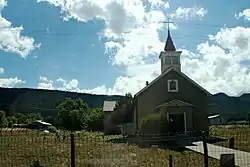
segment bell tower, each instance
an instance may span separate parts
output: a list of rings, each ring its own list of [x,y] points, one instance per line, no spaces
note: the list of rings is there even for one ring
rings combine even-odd
[[[169,24],[174,22],[170,22],[168,18],[168,21],[163,23],[168,23],[168,34],[164,49],[164,51],[161,51],[159,58],[160,58],[161,62],[161,73],[163,73],[171,67],[175,68],[176,70],[181,71],[180,54],[181,56],[182,51],[176,51],[176,49],[172,40],[169,27]]]

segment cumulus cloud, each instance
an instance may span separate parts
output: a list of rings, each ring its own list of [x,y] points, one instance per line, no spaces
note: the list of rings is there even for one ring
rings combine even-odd
[[[194,7],[190,8],[186,8],[178,7],[175,12],[170,15],[170,17],[174,19],[178,19],[187,20],[194,19],[199,18],[197,19],[202,19],[208,11],[206,9],[202,8]]]
[[[0,74],[4,73],[4,69],[0,67]]]
[[[250,91],[248,84],[250,81],[249,67],[245,66],[244,62],[250,60],[250,28],[238,27],[233,28],[223,28],[215,34],[209,35],[208,40],[198,45],[195,52],[179,49],[183,51],[181,59],[182,67],[182,71],[208,90],[212,93],[224,92],[229,95],[236,96]],[[124,92],[130,92],[135,93],[145,86],[145,81],[151,81],[160,75],[160,65],[159,60],[151,63],[138,64],[127,66],[126,71],[127,76],[118,77],[112,89],[108,88],[106,92],[108,93],[112,90],[120,94],[124,94]],[[163,48],[161,43],[159,43],[155,47],[159,48],[157,56]],[[128,54],[125,58],[129,59],[131,58]],[[136,56],[140,57],[140,53]]]
[[[13,78],[0,78],[0,87],[4,87],[9,88],[17,86],[15,85],[25,84],[26,82],[22,80],[17,78],[17,77]]]
[[[24,81],[16,77],[15,78],[11,77],[13,78],[0,78],[0,87],[3,87],[10,88],[14,87],[18,85],[24,84],[27,82],[25,81]],[[0,74],[3,74],[4,73],[4,69],[0,67]],[[1,0],[0,3],[1,5]]]
[[[53,85],[53,81],[48,79],[45,77],[41,76],[39,79],[39,81],[37,87],[39,89],[49,89],[50,90],[55,89]]]
[[[249,21],[250,21],[250,8],[248,9],[246,9],[241,12],[238,13],[240,14],[235,14],[236,19],[244,18],[242,19]]]
[[[35,44],[33,38],[25,36],[21,36],[21,32],[24,30],[23,26],[17,27],[13,27],[11,22],[6,19],[2,17],[1,12],[6,5],[7,7],[7,1],[5,0],[0,0],[0,50],[2,50],[6,52],[10,52],[18,54],[23,57],[25,57],[32,51],[40,46],[40,44]]]
[[[247,85],[250,80],[250,74],[248,68],[241,63],[250,59],[250,28],[238,27],[234,28],[224,28],[222,29],[214,35],[210,35],[209,40],[206,42],[198,45],[196,54],[200,55],[200,57],[192,59],[188,58],[183,58],[183,71],[193,78],[195,80],[206,88],[213,93],[217,93],[222,91],[230,95],[239,95],[250,91],[250,89]]]
[[[61,78],[53,82],[54,89],[67,90],[99,94],[124,94],[127,92],[135,93],[145,86],[146,81],[151,81],[160,75],[160,63],[158,58],[160,51],[164,49],[164,45],[159,38],[159,30],[164,30],[165,26],[161,22],[166,19],[163,11],[169,7],[169,4],[159,0],[131,0],[129,5],[125,3],[126,1],[106,1],[94,0],[90,1],[86,0],[64,0],[65,2],[58,0],[40,0],[61,8],[64,13],[64,18],[67,19],[73,18],[82,21],[98,19],[104,20],[106,26],[103,34],[107,41],[105,44],[106,52],[110,57],[110,60],[113,65],[122,66],[125,71],[125,75],[117,78],[114,85],[109,88],[104,85],[91,89],[80,88],[80,83],[75,79],[67,81]],[[212,93],[224,92],[230,95],[238,95],[242,93],[250,91],[250,87],[247,86],[250,81],[249,69],[243,63],[249,60],[250,50],[250,28],[238,27],[233,28],[222,28],[215,34],[209,35],[207,41],[199,44],[196,50],[192,52],[188,50],[178,49],[183,51],[181,59],[182,67],[182,71],[204,87]],[[194,8],[186,8],[178,7],[174,12],[169,15],[173,18],[183,20],[198,19],[202,19],[208,11],[204,8],[192,7]],[[247,12],[241,12],[244,14],[239,14],[240,17],[245,17]],[[171,29],[177,29],[177,26],[171,25]]]

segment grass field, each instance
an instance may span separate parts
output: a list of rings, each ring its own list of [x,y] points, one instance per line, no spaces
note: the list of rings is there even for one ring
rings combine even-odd
[[[75,135],[76,155],[76,166],[83,167],[115,167],[119,166],[130,167],[146,167],[153,166],[155,167],[168,166],[169,160],[169,155],[173,156],[174,167],[191,167],[198,166],[196,167],[204,166],[203,163],[204,160],[202,155],[186,150],[182,152],[174,151],[169,149],[147,148],[148,149],[141,148],[135,145],[130,145],[126,143],[116,144],[107,141],[115,136],[103,136],[97,133],[79,133]],[[70,166],[70,133],[57,135],[53,134],[47,134],[31,131],[14,131],[12,132],[3,132],[0,135],[0,166],[3,167],[15,166],[22,167],[29,167],[35,159],[39,160],[41,165],[45,167],[66,167]],[[236,128],[220,127],[222,128],[215,127],[212,132],[225,137],[235,137],[235,147],[242,149],[250,149],[250,139],[244,138],[243,135],[250,132],[250,128]],[[219,161],[210,158],[209,163],[209,167],[219,167]]]
[[[250,126],[248,125],[227,125],[225,126],[220,126],[212,127],[210,128],[211,134],[222,137],[229,138],[233,137],[235,141],[235,145],[234,143],[235,149],[250,152]],[[226,147],[229,147],[229,142],[221,142],[216,144]]]

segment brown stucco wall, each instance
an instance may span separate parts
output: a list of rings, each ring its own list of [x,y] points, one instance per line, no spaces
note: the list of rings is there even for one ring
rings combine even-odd
[[[157,82],[150,86],[143,92],[136,97],[137,103],[137,112],[135,115],[138,124],[146,115],[156,112],[155,108],[159,105],[172,100],[177,99],[194,105],[192,118],[187,118],[192,120],[194,130],[199,131],[204,129],[208,130],[207,107],[207,95],[201,90],[179,74],[175,71],[170,71],[170,72],[157,81]],[[177,79],[179,87],[179,92],[167,92],[167,79]]]

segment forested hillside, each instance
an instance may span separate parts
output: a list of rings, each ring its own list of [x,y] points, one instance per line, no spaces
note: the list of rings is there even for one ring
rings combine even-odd
[[[117,100],[122,96],[113,95],[115,96],[101,95],[88,94],[82,93],[68,92],[52,90],[26,89],[28,88],[0,88],[0,109],[6,111],[6,114],[15,113],[40,113],[45,116],[53,116],[57,113],[56,106],[58,102],[60,102],[66,98],[74,98],[72,99],[80,98],[86,102],[90,108],[98,108],[102,107],[104,100]]]
[[[104,100],[117,100],[122,96],[113,95],[115,96],[102,95],[98,95],[82,93],[67,92],[54,90],[45,90],[22,88],[0,88],[0,109],[6,111],[6,114],[13,113],[40,113],[45,116],[54,116],[57,112],[56,107],[57,103],[68,97],[73,99],[80,98],[86,102],[90,108],[98,108],[102,107]],[[212,104],[216,104],[216,106],[211,107],[209,111],[209,115],[214,114],[221,114],[228,117],[241,118],[245,118],[247,112],[250,112],[250,94],[244,94],[238,97],[232,97],[225,95],[227,94],[219,93],[211,96],[209,103]]]

